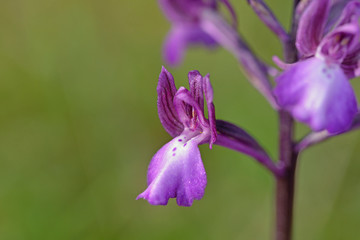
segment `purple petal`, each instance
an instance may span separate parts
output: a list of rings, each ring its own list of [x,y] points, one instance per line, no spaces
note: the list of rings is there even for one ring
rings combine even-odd
[[[173,99],[177,90],[175,85],[173,76],[163,67],[162,67],[157,88],[158,99],[157,100],[157,104],[160,121],[167,132],[173,137],[178,136],[183,130],[183,126],[178,118],[177,114],[174,107]]]
[[[307,7],[303,13],[300,19],[299,25],[296,38],[296,45],[299,51],[304,57],[313,55],[315,53],[317,46],[318,46],[323,35],[325,24],[329,13],[330,7],[330,0],[313,0]]]
[[[203,129],[204,130],[208,128],[208,124],[204,116],[204,114],[198,103],[196,102],[191,94],[186,88],[182,87],[180,87],[176,94],[174,98],[174,105],[180,120],[183,124],[185,126],[191,129],[195,129],[199,126],[196,125],[199,123]],[[186,106],[191,106],[193,110],[192,111],[191,120],[188,116]]]
[[[208,73],[204,78],[203,82],[204,86],[203,86],[205,98],[206,100],[208,112],[208,117],[210,128],[210,132],[211,136],[209,144],[210,144],[210,149],[212,148],[212,144],[215,143],[217,136],[216,123],[215,112],[215,108],[213,102],[213,89],[210,82],[209,75]]]
[[[348,54],[344,60],[341,65],[342,68],[348,78],[351,79],[360,75],[360,44],[358,44],[350,54]]]
[[[204,9],[211,9],[216,10],[217,8],[216,0],[212,0],[208,1],[204,0],[159,0],[159,4],[163,11],[170,21],[175,22],[195,22],[198,20],[199,16]]]
[[[343,61],[346,56],[353,51],[358,44],[359,40],[359,34],[360,32],[358,23],[350,23],[348,24],[342,25],[338,27],[334,30],[329,33],[321,42],[316,54],[318,56],[326,58],[326,60],[339,64]]]
[[[205,170],[203,165],[198,147],[199,143],[197,137],[191,139],[185,143],[184,142],[187,135],[186,133],[174,139],[159,150],[153,158],[149,166],[148,173],[148,188],[136,198],[143,198],[153,205],[167,205],[169,198],[177,198],[178,205],[183,206],[191,206],[194,199],[199,201],[202,197],[207,183]]]
[[[276,175],[282,175],[281,171],[274,163],[263,148],[259,144],[258,142],[245,131],[239,127],[231,123],[224,121],[220,120],[216,120],[216,124],[218,132],[219,132],[216,140],[215,144],[237,151],[252,157],[253,158]]]
[[[301,0],[303,1],[299,1],[297,5],[294,14],[295,12],[295,19],[299,20],[302,15],[312,1],[313,0]]]
[[[202,111],[204,111],[204,106],[203,87],[203,78],[199,71],[195,70],[189,72],[188,75],[190,90],[191,94],[195,100],[199,105]]]
[[[253,149],[253,150],[258,152],[265,153],[265,151],[255,139],[244,130],[241,128],[229,122],[221,120],[216,120],[216,127],[220,134],[224,137],[228,139],[233,139],[233,141],[237,142],[237,145],[241,146],[245,149]],[[218,142],[215,143],[218,144]]]
[[[324,60],[314,57],[295,64],[280,75],[277,79],[277,85],[274,91],[280,106],[289,111],[299,121],[306,123],[315,131],[320,131],[326,129],[330,133],[337,133],[345,131],[350,127],[354,117],[357,112],[357,104],[354,92],[348,80],[339,65],[335,64],[327,63]]]
[[[163,54],[164,59],[168,64],[173,65],[177,65],[182,62],[186,48],[187,43],[186,40],[186,33],[184,28],[178,27],[173,27],[168,34],[168,35],[165,40]]]
[[[163,52],[165,61],[171,65],[177,65],[182,62],[186,49],[189,45],[202,44],[208,47],[212,47],[216,46],[216,42],[198,26],[193,24],[177,24],[179,25],[174,25],[168,34],[164,44],[164,48]]]

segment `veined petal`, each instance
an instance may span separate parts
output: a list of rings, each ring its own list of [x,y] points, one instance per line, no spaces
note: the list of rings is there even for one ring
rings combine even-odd
[[[314,57],[295,64],[280,75],[277,79],[277,85],[274,91],[280,106],[289,111],[299,121],[306,123],[315,131],[327,130],[328,132],[333,134],[345,131],[350,127],[355,115],[358,111],[356,97],[348,80],[339,65],[328,63],[322,59]]]
[[[186,50],[189,45],[202,44],[208,47],[214,47],[217,45],[214,39],[204,32],[200,27],[195,24],[175,24],[172,28],[168,34],[165,41],[163,49],[163,53],[165,61],[169,64],[173,65],[177,65],[182,62],[184,55]]]
[[[190,71],[188,74],[189,84],[191,94],[195,100],[199,105],[202,111],[204,111],[204,105],[203,86],[203,78],[199,71],[195,70],[194,71]]]
[[[213,102],[213,90],[212,86],[210,82],[209,74],[208,74],[204,77],[203,82],[204,86],[203,86],[205,98],[206,100],[208,112],[208,116],[210,131],[211,138],[209,143],[210,149],[212,148],[212,144],[215,143],[217,136],[216,123],[215,112],[215,108]]]
[[[199,141],[201,141],[202,135],[191,138],[187,133],[184,133],[161,148],[154,156],[149,166],[148,173],[148,188],[136,198],[143,198],[153,205],[167,205],[169,198],[177,198],[178,205],[183,206],[191,206],[194,199],[199,201],[202,197],[207,183],[205,170],[203,165],[198,147]]]
[[[246,131],[232,123],[222,120],[216,120],[216,125],[217,129],[221,135],[227,138],[232,139],[245,148],[250,148],[260,153],[265,153],[265,151],[255,139],[249,134]]]
[[[208,128],[208,124],[204,116],[204,114],[198,103],[195,101],[191,94],[186,88],[182,87],[180,87],[176,94],[174,98],[174,105],[180,119],[184,126],[189,128],[191,129],[195,129],[199,126],[194,126],[194,124],[196,124],[200,123],[201,127],[204,131]],[[187,105],[191,106],[192,108],[192,114],[190,119],[188,115],[187,114],[187,108],[186,110]]]
[[[304,57],[313,55],[315,53],[317,46],[318,46],[323,35],[325,24],[329,13],[330,7],[330,0],[313,0],[307,7],[303,13],[300,19],[299,25],[296,38],[296,45],[299,51]]]
[[[177,90],[174,81],[172,74],[167,71],[163,66],[159,78],[157,89],[158,98],[157,101],[158,113],[160,121],[167,132],[173,137],[178,136],[182,132],[184,127],[178,118],[177,114],[174,107],[173,100]]]

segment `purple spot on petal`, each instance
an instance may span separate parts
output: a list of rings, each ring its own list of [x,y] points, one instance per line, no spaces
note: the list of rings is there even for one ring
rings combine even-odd
[[[171,151],[174,151],[175,152],[177,148],[176,147]]]
[[[182,142],[182,139],[177,140],[180,142]]]
[[[184,147],[188,144],[186,143],[182,146]]]
[[[176,154],[174,152],[172,156],[176,156]]]

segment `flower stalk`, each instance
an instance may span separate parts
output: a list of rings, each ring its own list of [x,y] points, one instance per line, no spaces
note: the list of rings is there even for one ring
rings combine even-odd
[[[298,155],[294,147],[294,120],[290,114],[286,111],[280,109],[279,114],[279,152],[280,156],[279,161],[279,165],[283,166],[283,177],[276,177],[276,221],[275,240],[291,240],[292,235],[293,219],[294,194],[295,192],[295,178],[297,159]],[[284,46],[284,58],[286,63],[292,63],[297,61],[297,50],[295,44],[295,39],[297,23],[296,21],[295,14],[296,7],[299,1],[294,0],[293,13],[289,41]]]

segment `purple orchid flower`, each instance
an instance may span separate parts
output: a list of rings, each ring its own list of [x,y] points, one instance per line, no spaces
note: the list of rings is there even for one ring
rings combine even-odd
[[[235,12],[230,4],[227,0],[159,0],[160,5],[168,19],[172,22],[172,27],[165,41],[164,48],[164,57],[167,63],[173,65],[177,65],[182,61],[186,48],[191,45],[199,44],[203,44],[206,46],[211,48],[217,46],[217,40],[203,28],[203,24],[209,21],[202,16],[206,12],[210,12],[218,14],[218,2],[220,1],[225,4],[232,16],[234,28],[236,27],[237,21]]]
[[[299,24],[296,41],[296,45],[300,55],[300,61],[291,65],[276,79],[277,85],[274,92],[280,106],[290,112],[298,120],[307,124],[315,131],[327,130],[331,134],[339,133],[347,130],[350,126],[358,110],[356,98],[353,90],[348,80],[359,75],[359,64],[360,48],[359,37],[360,33],[358,19],[360,12],[360,1],[351,1],[344,6],[342,12],[338,21],[334,23],[334,16],[329,11],[335,12],[334,7],[330,5],[330,0],[313,0],[307,7],[302,14]]]
[[[153,157],[148,170],[148,188],[136,198],[145,198],[150,204],[157,205],[166,205],[169,198],[177,198],[178,205],[183,206],[191,206],[194,199],[199,200],[202,198],[207,183],[205,170],[202,162],[198,145],[205,143],[209,143],[211,148],[216,139],[217,134],[215,123],[215,117],[213,101],[213,93],[208,74],[204,77],[197,71],[190,72],[188,76],[189,78],[190,91],[181,86],[177,91],[176,89],[173,77],[164,67],[160,75],[157,89],[158,95],[158,103],[159,117],[166,131],[175,138],[162,147]],[[207,104],[209,120],[204,115],[204,95]]]

